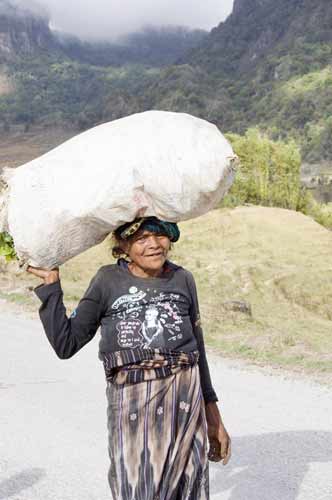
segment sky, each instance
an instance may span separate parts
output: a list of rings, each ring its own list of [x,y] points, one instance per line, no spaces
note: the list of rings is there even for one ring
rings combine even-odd
[[[51,20],[51,27],[58,30],[74,34],[84,39],[110,39],[118,37],[127,33],[139,30],[144,26],[179,25],[210,30],[221,22],[231,13],[233,0],[38,0],[41,6],[47,9]],[[36,9],[36,0],[11,0],[26,7]]]

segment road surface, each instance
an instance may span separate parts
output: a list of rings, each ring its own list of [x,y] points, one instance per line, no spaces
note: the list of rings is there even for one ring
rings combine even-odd
[[[98,336],[70,360],[59,360],[49,345],[40,321],[0,312],[0,500],[111,500],[107,479],[108,464],[105,384],[102,363],[97,359]],[[332,390],[307,379],[294,378],[286,374],[251,367],[239,362],[231,361],[209,354],[209,361],[225,424],[233,440],[233,457],[227,466],[211,463],[210,470],[211,500],[332,500]]]

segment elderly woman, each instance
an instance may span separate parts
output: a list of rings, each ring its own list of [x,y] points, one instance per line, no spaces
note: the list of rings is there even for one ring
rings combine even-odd
[[[148,216],[123,225],[115,231],[113,254],[118,259],[116,264],[102,266],[92,279],[83,297],[70,317],[66,316],[58,268],[50,270],[29,267],[28,271],[44,279],[44,283],[33,289],[42,302],[39,312],[46,334],[57,355],[62,359],[71,357],[94,337],[101,324],[101,338],[99,346],[99,358],[103,361],[107,383],[108,419],[110,468],[108,478],[114,500],[163,500],[198,499],[205,500],[209,498],[208,460],[228,462],[231,452],[230,438],[224,426],[216,403],[218,399],[212,385],[204,346],[195,281],[191,273],[167,259],[171,244],[179,239],[180,233],[177,225]]]

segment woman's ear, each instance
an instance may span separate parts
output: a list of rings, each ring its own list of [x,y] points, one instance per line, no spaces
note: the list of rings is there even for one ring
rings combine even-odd
[[[121,249],[122,249],[126,256],[129,256],[129,251],[130,245],[128,241],[124,240],[122,240],[120,245]]]

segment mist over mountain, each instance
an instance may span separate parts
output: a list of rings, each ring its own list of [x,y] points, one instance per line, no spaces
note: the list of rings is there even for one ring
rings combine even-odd
[[[28,9],[21,0],[16,2],[5,0],[0,0],[0,62],[8,62],[27,55],[31,56],[46,55],[50,57],[68,57],[79,62],[93,65],[110,66],[121,66],[125,64],[142,64],[156,66],[163,66],[174,62],[191,48],[199,44],[208,33],[203,30],[198,29],[192,30],[181,26],[145,27],[140,31],[121,36],[115,42],[105,41],[93,42],[85,41],[76,36],[52,29],[49,13],[37,4],[30,4]]]
[[[31,11],[37,15],[40,11],[47,11],[52,30],[73,35],[85,41],[96,42],[114,42],[119,38],[134,32],[139,32],[147,26],[152,26],[159,29],[165,26],[184,26],[188,29],[199,29],[208,30],[217,25],[220,20],[225,19],[232,9],[233,0],[205,0],[204,7],[200,0],[144,0],[127,0],[123,3],[116,0],[73,0],[69,2],[65,0],[11,0],[12,4],[18,5],[22,9]]]
[[[24,17],[28,16],[39,17],[46,19],[50,19],[50,14],[48,9],[44,6],[38,2],[33,0],[26,1],[22,0],[1,0],[0,5],[0,15],[4,15],[12,17]]]
[[[94,42],[84,41],[77,37],[56,32],[54,34],[61,49],[67,56],[82,63],[94,65],[119,67],[125,64],[140,64],[159,67],[165,66],[174,63],[188,51],[199,44],[209,34],[203,30],[193,30],[180,26],[166,26],[158,28],[152,26],[143,28],[141,31],[124,35],[115,42]]]

